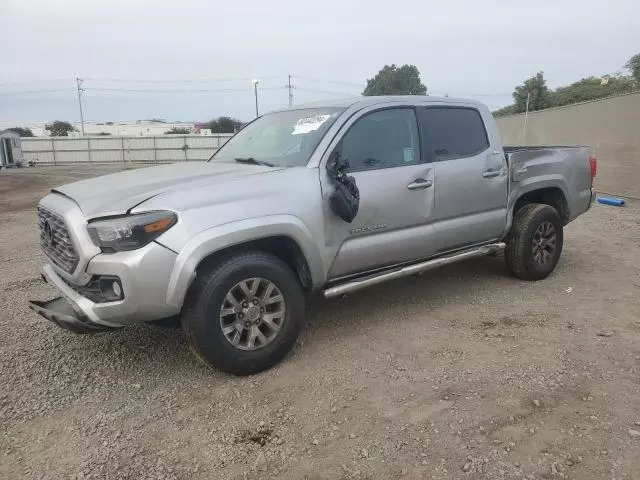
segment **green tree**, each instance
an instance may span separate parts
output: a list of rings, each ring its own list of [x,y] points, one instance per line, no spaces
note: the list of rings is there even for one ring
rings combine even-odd
[[[171,129],[164,132],[166,134],[190,134],[191,130],[187,128],[181,127],[172,127]]]
[[[69,132],[77,131],[69,122],[56,120],[53,123],[45,125],[45,130],[49,131],[51,136],[68,136]]]
[[[510,115],[514,114],[514,105],[510,105],[494,111],[493,110],[493,115],[497,117],[502,116]]]
[[[391,95],[424,95],[427,91],[427,87],[422,83],[419,71],[415,65],[404,65],[398,68],[395,64],[390,65],[385,65],[377,74],[373,79],[368,79],[366,87],[362,94],[366,96]]]
[[[635,81],[636,85],[640,85],[640,52],[629,59],[627,63],[626,63],[624,67],[630,71]]]
[[[208,122],[207,127],[214,133],[234,133],[238,130],[243,127],[244,123],[242,121],[226,116],[222,116]]]
[[[591,77],[585,78],[566,86],[558,88],[549,94],[549,106],[552,107],[562,106],[630,92],[633,90],[633,78],[626,76],[618,75],[608,76],[600,77]]]
[[[34,135],[30,128],[16,127],[11,127],[13,128],[9,128],[6,130],[12,131],[16,133],[22,137],[34,137]]]
[[[523,84],[516,87],[513,93],[514,103],[514,113],[521,113],[526,111],[527,105],[527,98],[529,98],[528,110],[531,111],[543,109],[549,107],[549,92],[542,70],[534,76],[524,81]]]

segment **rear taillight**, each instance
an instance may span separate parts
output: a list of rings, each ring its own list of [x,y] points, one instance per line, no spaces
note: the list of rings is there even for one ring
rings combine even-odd
[[[597,171],[597,161],[596,157],[592,156],[589,157],[590,171],[591,177],[592,179],[596,177]]]

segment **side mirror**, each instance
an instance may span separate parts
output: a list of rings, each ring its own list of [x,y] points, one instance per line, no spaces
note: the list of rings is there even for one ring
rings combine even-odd
[[[344,175],[349,166],[349,162],[341,156],[339,147],[332,152],[327,163],[326,168],[330,177],[334,178],[338,178]]]
[[[358,213],[359,207],[359,191],[354,177],[350,176],[345,173],[349,165],[347,160],[342,158],[338,148],[331,155],[327,163],[327,172],[336,187],[329,198],[329,204],[332,211],[347,223],[351,223]]]

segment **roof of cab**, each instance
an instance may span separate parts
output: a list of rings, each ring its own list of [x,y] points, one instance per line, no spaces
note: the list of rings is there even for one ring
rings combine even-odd
[[[369,96],[353,97],[329,100],[325,100],[297,105],[287,108],[279,109],[278,111],[303,109],[310,108],[348,108],[354,106],[362,108],[373,105],[387,103],[395,101],[405,101],[414,102],[418,100],[422,102],[432,103],[444,103],[476,105],[480,106],[482,103],[473,100],[449,97],[439,97],[426,95],[422,96],[412,95],[392,95],[388,96]]]

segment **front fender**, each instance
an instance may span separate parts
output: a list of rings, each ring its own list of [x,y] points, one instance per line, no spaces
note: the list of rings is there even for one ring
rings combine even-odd
[[[287,236],[297,242],[306,258],[314,287],[324,283],[326,275],[318,248],[309,230],[300,218],[290,215],[272,215],[233,222],[210,228],[199,233],[188,240],[177,256],[168,286],[166,298],[167,304],[181,308],[188,289],[196,275],[196,268],[202,260],[211,254],[231,246],[238,245],[262,238],[282,235]]]

